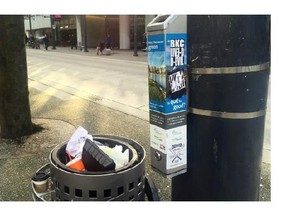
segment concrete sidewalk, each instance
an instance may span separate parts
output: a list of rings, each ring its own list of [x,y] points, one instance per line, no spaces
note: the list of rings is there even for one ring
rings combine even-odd
[[[31,136],[14,141],[10,140],[0,139],[0,200],[5,201],[32,201],[31,180],[32,175],[43,165],[48,162],[48,155],[55,146],[68,140],[74,131],[79,126],[84,127],[91,134],[111,134],[126,137],[134,140],[143,145],[146,151],[146,160],[145,164],[146,172],[153,180],[158,190],[161,201],[171,201],[171,181],[161,176],[157,173],[151,170],[150,163],[150,152],[149,148],[150,144],[149,137],[149,122],[144,120],[87,100],[74,96],[70,100],[64,101],[58,98],[44,93],[33,88],[30,88],[30,103],[33,120],[34,123],[45,128],[43,131],[36,133]],[[111,56],[96,56],[94,50],[87,53],[67,48],[58,47],[54,50],[49,49],[49,52],[60,52],[69,54],[93,56],[101,58],[113,58],[144,62],[147,61],[147,53],[139,51],[139,57],[133,56],[133,51],[121,51],[115,50]],[[259,201],[270,201],[270,188],[270,163],[264,162],[262,164]]]

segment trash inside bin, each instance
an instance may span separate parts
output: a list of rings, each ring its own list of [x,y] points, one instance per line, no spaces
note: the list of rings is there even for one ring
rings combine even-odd
[[[71,169],[70,167],[66,166],[68,159],[65,151],[67,143],[64,143],[57,146],[52,150],[49,156],[51,183],[52,183],[51,190],[54,190],[51,194],[51,199],[54,201],[123,201],[145,200],[145,166],[144,161],[146,152],[143,147],[136,142],[119,136],[103,135],[94,135],[93,140],[101,142],[111,148],[115,147],[117,145],[121,145],[124,152],[127,148],[129,152],[129,163],[117,169],[113,169],[108,171],[84,171]]]
[[[82,160],[85,168],[87,171],[95,171],[95,172],[99,171],[103,171],[114,170],[115,168],[115,164],[114,160],[109,157],[109,155],[108,155],[100,149],[98,145],[94,144],[91,140],[87,139],[83,148],[82,156]]]
[[[117,144],[113,147],[111,147],[93,139],[92,135],[88,134],[88,131],[81,126],[79,126],[73,134],[69,140],[66,146],[66,157],[61,154],[61,162],[64,163],[66,162],[66,166],[75,170],[86,171],[96,171],[94,172],[103,171],[107,171],[121,168],[127,165],[129,161],[129,155],[137,156],[137,154],[133,148],[127,148],[123,150],[123,146]]]

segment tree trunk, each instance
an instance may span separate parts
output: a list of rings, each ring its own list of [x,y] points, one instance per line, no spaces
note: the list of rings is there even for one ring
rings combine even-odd
[[[24,20],[23,16],[17,15],[7,15],[3,16],[0,16],[0,136],[4,138],[16,138],[24,135],[28,135],[32,133],[32,126],[28,87],[27,67],[26,56],[24,24]]]

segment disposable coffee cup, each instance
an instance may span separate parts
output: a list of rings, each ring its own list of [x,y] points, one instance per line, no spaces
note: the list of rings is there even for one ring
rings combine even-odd
[[[44,172],[40,172],[42,171],[35,173],[32,178],[32,181],[35,189],[37,193],[43,193],[47,191],[48,189],[48,181],[49,175],[48,175]]]

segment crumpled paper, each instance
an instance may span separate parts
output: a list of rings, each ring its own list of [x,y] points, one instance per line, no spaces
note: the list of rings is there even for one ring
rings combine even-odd
[[[84,144],[85,144],[86,139],[91,139],[89,140],[93,141],[93,139],[92,135],[88,134],[88,131],[83,128],[84,127],[79,126],[71,137],[67,144],[66,148],[66,152],[70,154],[73,157],[81,157]]]

